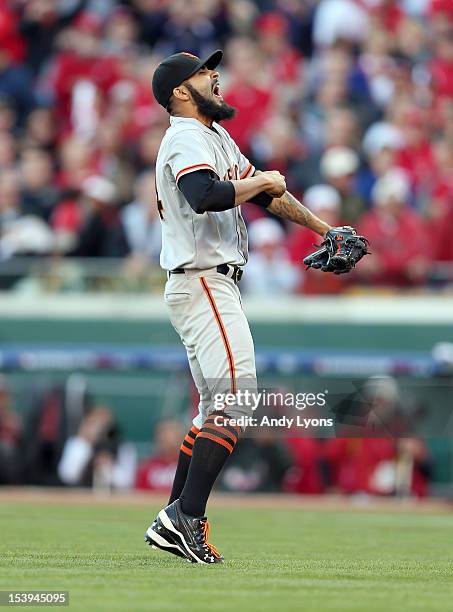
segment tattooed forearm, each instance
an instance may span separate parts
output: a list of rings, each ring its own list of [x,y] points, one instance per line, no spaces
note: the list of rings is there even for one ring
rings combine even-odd
[[[268,209],[271,212],[281,217],[311,229],[323,237],[330,228],[329,225],[320,219],[310,211],[290,193],[287,191],[279,198],[274,198]]]
[[[286,191],[282,197],[274,199],[269,207],[269,211],[270,211],[277,215],[302,225],[307,226],[310,213],[305,206],[301,204],[298,200],[287,191]]]

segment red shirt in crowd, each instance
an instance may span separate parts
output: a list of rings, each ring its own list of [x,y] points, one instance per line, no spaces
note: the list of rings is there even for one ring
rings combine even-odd
[[[51,77],[57,100],[56,107],[62,118],[69,120],[72,94],[74,85],[80,80],[85,79],[94,83],[104,95],[109,90],[111,86],[121,78],[120,62],[115,56],[89,57],[82,57],[73,52],[64,52],[57,56],[53,69]]]
[[[260,127],[270,113],[270,108],[272,100],[272,94],[269,90],[256,87],[249,84],[241,83],[233,83],[225,96],[225,101],[238,110],[236,116],[228,122],[228,131],[240,149],[245,151],[249,150],[250,142],[254,134],[259,131]]]
[[[401,149],[397,155],[396,164],[400,168],[404,169],[411,179],[413,184],[418,187],[424,183],[435,171],[435,163],[431,144],[428,140],[425,140],[413,146],[407,146]]]
[[[443,215],[437,219],[429,221],[427,221],[427,228],[429,229],[431,237],[433,237],[432,246],[433,251],[432,256],[433,261],[438,262],[453,262],[453,241],[451,238],[451,230],[453,226],[453,205],[451,205],[450,209]]]
[[[292,438],[287,440],[290,451],[293,457],[294,465],[286,474],[283,485],[284,492],[310,494],[322,494],[325,490],[325,483],[322,471],[323,449],[323,441],[315,438]]]
[[[24,40],[19,33],[19,25],[17,16],[5,3],[0,1],[0,49],[8,54],[9,60],[13,62],[21,62],[25,56],[26,45]]]
[[[339,438],[322,440],[318,439],[304,438],[302,439],[289,439],[288,444],[293,456],[294,465],[286,475],[283,488],[287,492],[307,494],[322,494],[329,488],[345,494],[367,493],[373,495],[392,495],[395,491],[395,475],[398,450],[396,441],[391,438]],[[428,478],[421,468],[421,464],[414,460],[411,478],[411,493],[419,498],[427,495]]]
[[[406,206],[397,217],[388,218],[380,210],[373,210],[365,214],[357,228],[358,233],[372,238],[372,254],[379,262],[381,266],[380,272],[372,277],[372,281],[379,284],[390,284],[400,286],[410,285],[414,283],[408,271],[409,264],[421,259],[429,259],[430,254],[426,252],[426,231],[423,219],[414,211]]]
[[[400,4],[396,1],[391,2],[383,2],[372,8],[372,15],[380,20],[385,29],[393,33],[397,32],[398,28],[405,16],[404,10],[399,5]]]
[[[334,488],[345,494],[365,493],[379,495],[388,495],[394,493],[394,471],[396,469],[397,449],[395,440],[390,438],[339,438],[327,440],[324,449],[325,460],[329,468],[331,483]],[[421,498],[427,494],[427,477],[416,463],[414,464],[411,480],[411,493]],[[393,473],[386,477],[385,471]]]
[[[171,460],[159,456],[155,456],[141,462],[137,471],[135,486],[137,489],[164,492],[170,492],[177,467],[177,459]]]
[[[448,61],[447,59],[435,58],[430,62],[430,69],[433,81],[434,92],[440,97],[453,98],[453,61]]]

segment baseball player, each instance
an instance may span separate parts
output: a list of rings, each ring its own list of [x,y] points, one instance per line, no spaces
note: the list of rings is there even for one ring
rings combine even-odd
[[[192,375],[200,396],[199,412],[181,445],[177,469],[168,506],[161,510],[144,537],[149,544],[193,562],[209,564],[223,562],[223,557],[208,540],[209,526],[205,513],[208,498],[215,481],[242,433],[236,420],[251,415],[251,407],[231,402],[219,412],[215,397],[235,397],[240,389],[257,390],[253,340],[242,306],[238,285],[248,258],[246,226],[242,217],[240,205],[251,201],[275,214],[311,229],[325,238],[332,228],[308,210],[286,190],[285,179],[278,171],[259,172],[241,152],[220,122],[233,117],[235,110],[222,99],[217,68],[224,54],[219,49],[205,60],[183,51],[161,61],[153,76],[152,85],[154,97],[170,114],[170,124],[160,146],[156,164],[156,184],[158,208],[162,224],[161,264],[168,276],[164,296],[172,324],[185,346]],[[317,254],[316,267],[329,267],[329,262]]]

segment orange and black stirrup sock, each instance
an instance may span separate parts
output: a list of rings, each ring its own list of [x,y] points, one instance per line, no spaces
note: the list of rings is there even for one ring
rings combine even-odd
[[[182,512],[194,517],[204,517],[207,501],[216,479],[228,458],[233,451],[241,431],[239,427],[231,425],[229,417],[222,412],[210,414],[204,423],[196,439],[186,481],[180,497]]]
[[[180,497],[183,488],[187,477],[192,456],[194,442],[199,431],[200,430],[193,425],[185,437],[180,448],[180,450],[177,467],[172,487],[170,498],[168,503],[171,503]]]

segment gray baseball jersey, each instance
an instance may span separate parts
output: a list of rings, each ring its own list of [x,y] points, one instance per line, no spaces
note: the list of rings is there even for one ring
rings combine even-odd
[[[167,270],[182,268],[205,270],[224,263],[242,266],[248,261],[248,251],[246,227],[239,206],[222,212],[206,212],[202,214],[195,213],[178,187],[178,180],[186,174],[202,169],[210,169],[222,180],[234,180],[251,177],[256,169],[241,152],[236,144],[225,129],[214,121],[212,130],[194,118],[170,117],[170,125],[162,141],[156,161],[156,184],[159,210],[162,221],[162,248],[160,261],[163,268]]]

